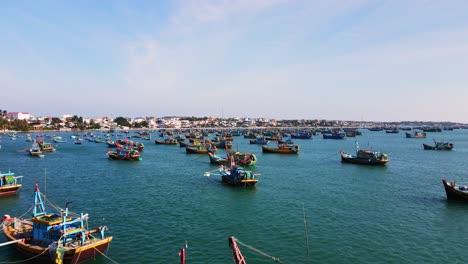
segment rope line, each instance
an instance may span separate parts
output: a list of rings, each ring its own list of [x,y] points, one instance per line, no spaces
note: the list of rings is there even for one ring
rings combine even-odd
[[[18,263],[27,262],[40,256],[46,252],[47,251],[48,251],[50,246],[43,250],[40,254],[39,254],[28,259],[23,260],[19,261],[9,262],[0,262],[0,264],[11,264]]]
[[[285,263],[280,260],[280,259],[273,256],[269,255],[268,254],[261,251],[240,241],[236,238],[235,237],[236,242],[256,252],[264,256],[269,258],[278,263]]]
[[[102,255],[112,262],[112,263],[117,264],[118,264],[117,262],[112,259],[102,252],[97,248],[93,246],[93,248],[97,251]]]

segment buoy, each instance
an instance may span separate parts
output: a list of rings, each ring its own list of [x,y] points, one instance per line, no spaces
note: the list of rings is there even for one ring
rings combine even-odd
[[[10,215],[6,214],[6,216],[5,214],[2,220],[2,222],[10,222],[11,220],[11,219]]]

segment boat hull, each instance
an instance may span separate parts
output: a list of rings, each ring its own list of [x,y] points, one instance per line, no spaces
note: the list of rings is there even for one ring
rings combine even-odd
[[[462,201],[468,202],[468,192],[463,192],[465,191],[458,190],[455,188],[455,184],[452,185],[449,183],[444,179],[442,179],[447,198],[447,200],[451,200]]]
[[[207,149],[200,149],[192,147],[186,146],[185,149],[186,149],[186,153],[191,154],[206,154],[210,151]]]
[[[262,151],[265,153],[270,153],[287,154],[298,154],[299,150],[299,148],[287,148],[283,149],[275,148],[271,148],[266,146],[262,146]]]
[[[171,141],[163,141],[155,140],[155,144],[166,145],[177,145],[179,142],[177,140]]]
[[[17,193],[17,190],[21,188],[23,186],[20,184],[15,184],[17,185],[5,186],[0,187],[0,196],[11,195],[13,195]]]
[[[343,154],[341,154],[341,158],[342,162],[346,163],[350,163],[364,165],[368,165],[375,166],[384,165],[390,160],[379,160],[363,159],[355,157],[350,157]]]
[[[222,176],[222,181],[227,184],[232,186],[241,187],[254,187],[258,181],[259,180],[254,179],[242,180],[237,181],[233,181],[230,177],[226,176]]]
[[[102,254],[108,248],[111,241],[112,241],[112,237],[107,237],[107,238],[98,240],[93,243],[78,247],[70,249],[64,252],[63,262],[64,264],[73,263],[82,263],[86,261],[94,258]],[[22,254],[27,257],[37,257],[33,260],[36,262],[56,263],[52,260],[54,259],[47,247],[32,245],[25,242],[29,240],[25,240],[15,244],[15,248]],[[5,236],[8,241],[14,241],[20,238],[13,236],[8,229],[10,227],[11,229],[12,223],[3,226],[3,232]]]
[[[423,144],[424,151],[425,150],[452,150],[453,148],[453,144],[449,144],[440,146],[433,146],[425,144]]]

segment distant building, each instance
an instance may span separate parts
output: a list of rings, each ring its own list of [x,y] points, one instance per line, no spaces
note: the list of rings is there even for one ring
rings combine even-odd
[[[9,112],[6,114],[6,118],[11,119],[27,120],[33,117],[27,112]]]

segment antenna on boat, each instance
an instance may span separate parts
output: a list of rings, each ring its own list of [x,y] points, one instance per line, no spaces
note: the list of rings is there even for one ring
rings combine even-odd
[[[303,215],[304,222],[305,234],[306,239],[307,253],[307,263],[310,263],[310,253],[309,246],[308,231],[307,227],[306,214],[304,206],[304,203],[302,203]]]
[[[47,188],[46,190],[46,182],[47,184],[46,177],[46,168],[44,168],[44,197],[47,197],[46,192]],[[44,203],[45,205],[45,200]]]

